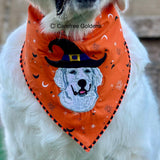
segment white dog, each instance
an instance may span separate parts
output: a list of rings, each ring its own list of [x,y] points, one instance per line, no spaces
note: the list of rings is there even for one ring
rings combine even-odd
[[[23,25],[11,34],[3,48],[0,58],[0,84],[1,82],[0,98],[1,118],[4,126],[5,136],[5,141],[7,150],[8,160],[158,160],[158,151],[160,146],[158,105],[153,94],[147,78],[144,72],[145,66],[150,62],[147,53],[145,49],[134,34],[125,23],[122,18],[121,20],[122,28],[124,37],[129,47],[131,59],[131,72],[129,84],[122,102],[110,125],[92,149],[88,153],[59,127],[52,120],[44,111],[40,106],[39,102],[35,98],[29,90],[27,86],[19,64],[19,60],[21,49],[25,40],[26,34],[26,24]],[[65,25],[70,24],[75,25],[86,24],[94,24],[95,19],[101,12],[102,8],[110,3],[117,5],[122,10],[126,9],[128,5],[127,0],[45,0],[30,0],[33,6],[37,6],[46,16],[42,19],[41,24],[44,33],[65,31],[65,34],[75,39],[86,35],[93,31],[91,28],[84,29],[80,28],[56,27],[51,27],[51,23]],[[84,72],[95,74],[99,74],[99,81],[94,89],[96,91],[100,84],[103,85],[102,76],[98,68],[96,70],[88,68],[86,71],[81,71],[84,69],[73,69],[65,69],[65,72],[73,74],[79,70],[82,76]],[[85,83],[85,76],[74,80],[77,84],[77,80],[81,80],[82,93],[91,90],[89,84],[93,83],[88,78]],[[63,82],[59,80],[59,73],[64,72],[64,68],[58,68],[54,80],[60,88]],[[72,81],[73,91],[71,86],[68,91],[79,93],[79,88]],[[73,75],[66,74],[67,79],[74,79]],[[59,96],[62,97],[65,92],[63,89]],[[85,90],[83,85],[82,87],[82,82],[87,84]],[[114,64],[109,64],[106,68],[110,65],[114,68]],[[95,92],[94,98],[97,99],[97,96]],[[70,110],[74,110],[72,105]],[[91,125],[93,129],[95,126]],[[34,41],[29,44],[35,43]],[[108,38],[106,35],[104,38]],[[114,86],[110,86],[114,89]]]

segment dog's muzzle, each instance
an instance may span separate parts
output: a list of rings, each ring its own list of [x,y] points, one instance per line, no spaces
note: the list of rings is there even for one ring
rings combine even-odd
[[[76,0],[76,1],[78,4],[80,8],[89,8],[93,7],[95,3],[97,0]]]
[[[91,87],[91,83],[89,86],[89,89],[87,90],[85,89],[86,83],[87,85],[86,80],[82,79],[78,81],[78,85],[82,88],[77,92],[75,91],[72,85],[71,86],[72,90],[75,96],[76,95],[83,96],[88,95],[86,94],[90,91]]]
[[[68,1],[70,0],[56,0],[56,5],[57,15],[61,15],[63,12],[65,8],[65,6],[67,2]]]
[[[84,8],[92,8],[93,7],[97,0],[76,0],[76,2],[78,5],[78,7],[79,9]],[[66,5],[70,0],[56,0],[56,7],[57,15],[61,15],[62,14],[64,10]]]

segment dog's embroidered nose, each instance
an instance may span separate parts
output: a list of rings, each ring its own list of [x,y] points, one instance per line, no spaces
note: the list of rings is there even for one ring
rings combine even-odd
[[[82,79],[78,81],[78,85],[82,88],[84,88],[86,85],[86,80]]]

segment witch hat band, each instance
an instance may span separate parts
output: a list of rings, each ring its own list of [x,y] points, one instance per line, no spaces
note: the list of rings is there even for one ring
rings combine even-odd
[[[58,61],[54,61],[50,60],[46,55],[45,57],[46,61],[51,65],[58,68],[72,68],[89,67],[93,67],[91,68],[99,67],[105,60],[107,55],[105,53],[103,58],[98,60],[94,60],[90,58],[78,48],[79,47],[72,42],[66,39],[56,39],[52,41],[51,41],[48,47],[51,52],[53,52],[53,48],[52,50],[53,45],[56,45],[60,47],[64,52],[64,56],[63,54],[62,60]]]

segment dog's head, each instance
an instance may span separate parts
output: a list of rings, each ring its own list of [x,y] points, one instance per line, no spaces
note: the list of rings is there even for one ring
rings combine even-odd
[[[62,30],[60,29],[66,30],[64,29],[68,30],[68,28],[62,28],[64,27],[56,28],[52,28],[50,27],[52,23],[59,23],[64,25],[71,24],[75,25],[84,23],[85,24],[93,24],[96,17],[101,11],[102,9],[110,3],[116,3],[121,10],[125,10],[127,8],[128,4],[128,0],[44,0],[28,0],[34,5],[35,5],[46,15],[42,21],[42,25],[44,32],[56,32]]]
[[[89,68],[59,68],[56,72],[54,79],[54,80],[57,85],[57,86],[61,88],[61,92],[59,96],[60,98],[60,100],[63,106],[71,110],[78,112],[82,112],[87,111],[93,108],[98,97],[97,91],[97,87],[102,84],[102,75],[99,69],[97,68],[91,68],[87,67]]]

